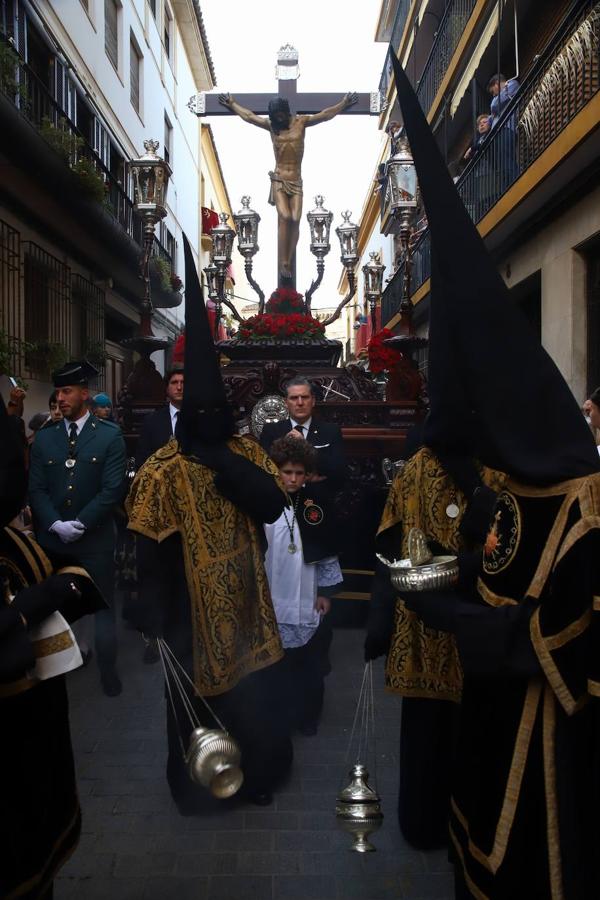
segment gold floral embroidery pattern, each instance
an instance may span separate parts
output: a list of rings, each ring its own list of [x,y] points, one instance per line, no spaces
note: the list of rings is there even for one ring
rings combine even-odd
[[[263,563],[262,553],[256,527],[250,518],[221,495],[214,486],[214,472],[180,455],[174,440],[147,461],[136,477],[127,502],[130,528],[159,542],[177,531],[181,533],[187,584],[192,602],[192,617],[195,685],[203,695],[216,695],[230,689],[244,676],[277,661],[283,654]],[[231,449],[252,461],[277,479],[277,470],[260,447],[248,439],[234,438],[228,443]]]
[[[404,558],[408,556],[407,541],[410,528],[418,527],[432,540],[456,553],[464,547],[458,530],[465,508],[464,497],[444,471],[434,454],[428,448],[423,448],[409,460],[392,485],[383,514],[378,534],[399,523],[402,525],[402,540],[397,556]],[[454,636],[447,633],[427,628],[415,614],[407,610],[401,600],[396,605],[394,632],[386,667],[386,687],[405,696],[427,697],[459,701],[462,689],[462,673]],[[500,490],[505,479],[504,474],[483,469],[483,481],[494,490]],[[446,510],[451,502],[459,506],[459,516],[453,519],[448,516]]]

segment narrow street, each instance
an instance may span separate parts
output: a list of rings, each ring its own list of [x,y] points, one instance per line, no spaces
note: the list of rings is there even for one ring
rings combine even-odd
[[[334,814],[336,793],[345,774],[345,755],[362,673],[362,631],[337,629],[332,650],[333,673],[328,678],[324,717],[318,736],[296,738],[294,770],[290,781],[277,795],[273,806],[263,809],[235,801],[230,808],[219,807],[202,817],[181,818],[171,800],[164,774],[166,746],[164,705],[160,665],[142,665],[142,641],[134,631],[122,631],[120,666],[124,687],[121,697],[110,699],[101,694],[95,662],[70,676],[71,722],[83,816],[83,836],[77,852],[61,872],[55,887],[55,900],[205,900],[388,900],[451,900],[452,880],[445,852],[424,854],[407,847],[398,830],[396,811],[399,722],[400,701],[384,692],[381,660],[376,666],[376,701],[378,781],[385,817],[380,831],[372,838],[378,852],[364,855],[349,852],[350,838],[338,830]]]

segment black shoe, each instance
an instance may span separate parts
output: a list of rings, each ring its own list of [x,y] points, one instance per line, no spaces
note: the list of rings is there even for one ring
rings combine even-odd
[[[273,796],[271,792],[267,791],[251,791],[246,793],[246,799],[253,804],[259,806],[268,806],[272,804],[273,800]]]
[[[144,664],[154,664],[159,661],[160,657],[159,651],[157,646],[156,641],[152,641],[146,645],[144,650],[142,659]]]
[[[101,671],[101,684],[104,694],[109,697],[114,697],[119,695],[122,691],[122,684],[115,669],[112,668]]]

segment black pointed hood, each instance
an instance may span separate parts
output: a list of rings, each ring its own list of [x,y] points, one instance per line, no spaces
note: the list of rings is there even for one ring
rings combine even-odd
[[[183,403],[178,419],[176,432],[183,454],[193,453],[194,445],[219,442],[228,439],[234,432],[233,414],[227,400],[217,352],[211,331],[202,289],[200,284],[192,251],[187,238],[183,235],[185,263],[185,328],[184,381]]]
[[[25,463],[25,446],[24,435],[21,430],[22,423],[19,418],[7,414],[4,401],[0,395],[0,527],[7,525],[19,512],[24,505],[27,486],[27,481]]]
[[[390,47],[400,108],[415,164],[431,235],[432,257],[429,368],[430,412],[425,424],[425,442],[430,448],[478,454],[484,463],[527,483],[545,485],[599,471],[598,454],[589,429],[568,385],[518,309],[463,204],[440,153],[417,98],[395,54]]]

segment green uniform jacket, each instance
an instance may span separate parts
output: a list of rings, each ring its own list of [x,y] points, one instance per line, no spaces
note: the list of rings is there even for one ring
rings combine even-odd
[[[42,547],[52,553],[69,554],[86,567],[106,597],[113,574],[114,531],[113,518],[114,507],[123,499],[126,456],[124,440],[117,425],[90,415],[77,440],[75,450],[76,464],[71,468],[64,466],[68,455],[68,437],[64,420],[46,426],[38,432],[32,446],[29,476],[29,497],[37,540]],[[84,535],[73,543],[63,543],[56,534],[50,533],[48,529],[57,520],[67,521],[79,519],[86,528]]]

